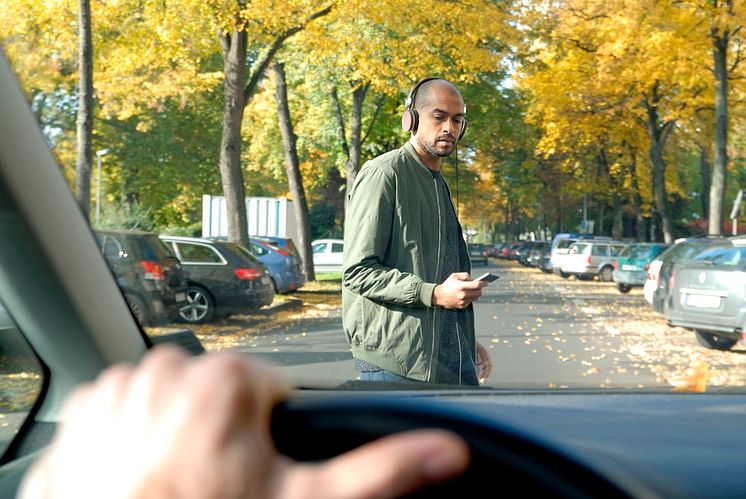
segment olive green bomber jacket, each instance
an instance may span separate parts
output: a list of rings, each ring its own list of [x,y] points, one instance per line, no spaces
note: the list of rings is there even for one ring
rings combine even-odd
[[[343,313],[343,328],[355,358],[374,364],[390,372],[421,381],[433,382],[440,341],[440,308],[432,306],[432,295],[442,269],[443,257],[441,253],[445,236],[445,216],[441,212],[440,194],[436,181],[429,169],[419,160],[411,143],[382,155],[366,163],[360,171],[348,196],[344,238]],[[458,312],[458,324],[475,352],[473,309],[472,305]],[[459,227],[459,246],[461,271],[470,272],[470,263],[467,249]]]

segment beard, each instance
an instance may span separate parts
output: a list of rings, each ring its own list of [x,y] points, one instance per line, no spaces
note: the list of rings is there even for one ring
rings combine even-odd
[[[441,158],[449,156],[455,149],[455,142],[441,141],[437,141],[442,139],[437,139],[434,141],[428,141],[422,137],[416,137],[416,140],[421,149],[433,157],[439,157]]]

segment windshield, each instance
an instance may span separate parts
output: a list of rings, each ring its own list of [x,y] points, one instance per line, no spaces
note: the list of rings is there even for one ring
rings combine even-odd
[[[447,386],[534,389],[673,390],[668,380],[704,360],[726,374],[709,378],[709,388],[743,386],[741,322],[717,329],[736,341],[731,350],[719,352],[696,343],[691,327],[668,327],[664,303],[672,301],[666,276],[633,275],[616,260],[617,242],[631,243],[620,255],[625,258],[651,258],[651,243],[743,230],[738,212],[733,229],[726,216],[745,180],[739,146],[744,140],[740,30],[726,49],[729,64],[713,66],[710,21],[723,18],[694,2],[542,2],[433,2],[413,17],[408,3],[296,1],[285,4],[206,2],[92,2],[87,57],[80,55],[76,8],[72,3],[1,0],[0,41],[73,195],[96,234],[127,234],[127,238],[98,236],[102,254],[143,332],[154,338],[190,330],[208,351],[230,349],[276,362],[297,384],[306,387],[354,386],[379,376]],[[180,265],[159,235],[231,241],[215,247],[199,265]],[[742,249],[718,248],[697,258],[718,265],[741,266]],[[559,258],[528,258],[525,242],[556,241]],[[662,258],[687,259],[710,246],[706,241],[673,245]],[[452,291],[487,273],[499,276],[473,293]],[[236,55],[224,47],[239,32],[247,50]],[[719,98],[717,81],[733,81],[730,100]],[[238,265],[235,253],[250,255],[256,266]],[[714,172],[728,172],[728,183],[715,182]],[[715,117],[728,116],[727,137]],[[716,146],[732,150],[733,158],[715,153]]]
[[[740,247],[724,247],[720,248],[717,248],[703,252],[694,258],[694,261],[707,263],[719,267],[736,267],[743,268],[746,263],[746,248]]]
[[[654,252],[654,247],[645,245],[630,245],[624,248],[619,255],[620,258],[635,259],[643,259],[648,258],[652,256]]]

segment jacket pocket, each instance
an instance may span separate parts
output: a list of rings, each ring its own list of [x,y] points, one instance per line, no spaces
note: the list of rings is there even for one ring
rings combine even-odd
[[[359,319],[361,324],[362,340],[363,345],[368,349],[373,349],[377,350],[382,346],[383,330],[385,326],[385,317],[386,309],[366,298],[362,297],[361,300],[360,315]]]

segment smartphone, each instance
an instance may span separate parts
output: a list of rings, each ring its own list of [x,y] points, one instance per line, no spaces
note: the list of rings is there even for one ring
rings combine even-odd
[[[477,280],[484,280],[489,283],[490,283],[498,279],[499,279],[500,276],[488,272],[474,279]]]

